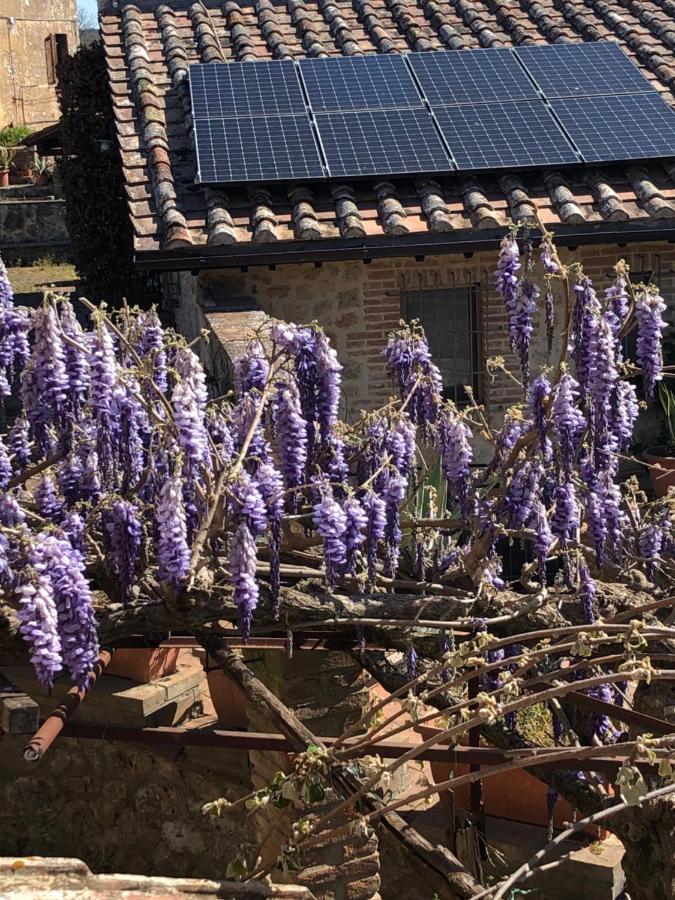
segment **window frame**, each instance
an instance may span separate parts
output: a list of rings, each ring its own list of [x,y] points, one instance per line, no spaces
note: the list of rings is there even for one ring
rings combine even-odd
[[[60,65],[67,59],[69,54],[68,37],[67,33],[51,33],[45,39],[45,58],[47,74],[47,81],[49,85],[57,84],[58,79],[58,70]]]
[[[400,306],[401,316],[405,321],[410,321],[409,305],[414,296],[423,303],[423,295],[440,295],[447,294],[450,303],[457,302],[457,292],[465,292],[465,301],[468,305],[469,335],[471,339],[470,364],[471,372],[471,386],[477,403],[482,403],[484,384],[481,310],[479,283],[473,283],[430,288],[404,288],[401,292]],[[450,386],[444,386],[443,395],[445,400],[451,400],[459,407],[468,406],[470,402],[467,396],[459,397],[457,389],[462,387],[463,382]]]

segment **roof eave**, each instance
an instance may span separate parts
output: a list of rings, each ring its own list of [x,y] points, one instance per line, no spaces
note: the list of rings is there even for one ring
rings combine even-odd
[[[381,258],[436,255],[451,253],[469,253],[495,249],[507,228],[481,230],[471,229],[439,234],[419,232],[396,236],[373,236],[351,240],[287,241],[272,243],[254,244],[206,245],[167,250],[137,252],[134,259],[136,268],[157,271],[172,271],[296,264],[352,260],[368,261]],[[551,224],[551,229],[559,246],[573,247],[592,244],[666,241],[675,242],[675,219],[651,221],[641,220],[617,223],[601,222],[578,225]]]

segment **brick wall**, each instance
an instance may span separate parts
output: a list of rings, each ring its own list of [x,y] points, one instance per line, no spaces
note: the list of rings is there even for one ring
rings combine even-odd
[[[357,415],[360,409],[386,402],[394,388],[385,371],[381,353],[389,330],[396,327],[401,316],[404,292],[474,285],[478,288],[481,361],[501,355],[514,373],[518,372],[517,360],[511,352],[502,305],[493,288],[496,251],[464,255],[460,254],[431,256],[419,262],[413,258],[378,259],[367,265],[359,261],[325,263],[319,269],[313,265],[280,266],[272,270],[259,267],[243,272],[238,269],[203,272],[197,277],[181,276],[181,303],[177,317],[178,327],[190,336],[207,323],[202,310],[215,309],[231,301],[255,304],[271,316],[297,322],[318,321],[332,338],[344,367],[344,404],[348,416]],[[621,247],[617,245],[600,245],[560,251],[564,262],[580,261],[599,291],[611,284],[613,266],[619,258],[625,258],[633,271],[652,271],[660,283],[674,320],[672,299],[675,295],[675,247],[665,242]],[[489,377],[482,366],[481,395],[492,423],[498,424],[506,408],[520,401],[518,385],[504,375]],[[537,329],[537,340],[533,347],[533,369],[547,361],[542,329]],[[560,289],[556,297],[556,340],[551,361],[557,360],[563,316]],[[217,356],[217,347],[206,351],[209,357]],[[211,323],[218,320],[218,313],[209,317]]]

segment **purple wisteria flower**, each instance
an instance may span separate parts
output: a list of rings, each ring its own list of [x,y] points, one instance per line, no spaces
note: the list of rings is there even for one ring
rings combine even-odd
[[[656,385],[662,378],[662,368],[663,364],[661,340],[663,330],[667,327],[662,314],[668,309],[665,303],[654,287],[647,287],[638,297],[635,307],[635,314],[638,324],[638,331],[636,351],[637,362],[641,370],[645,395],[651,400],[654,396]]]
[[[579,602],[583,617],[585,622],[592,625],[596,620],[594,605],[595,596],[597,592],[595,582],[591,576],[588,567],[584,561],[580,559],[579,566]]]
[[[165,346],[164,332],[155,308],[154,308],[141,315],[139,323],[138,352],[143,360],[149,359],[152,369],[152,376],[159,390],[166,394],[168,388],[167,357]]]
[[[103,324],[99,325],[90,335],[91,364],[90,373],[91,382],[89,403],[96,423],[96,449],[102,484],[113,485],[114,471],[113,449],[118,437],[119,424],[115,415],[114,393],[117,385],[118,369],[114,344],[110,332]]]
[[[298,389],[293,381],[277,384],[273,399],[273,419],[280,465],[286,487],[289,491],[287,502],[289,511],[293,512],[297,509],[299,497],[295,489],[304,483],[308,455],[307,438],[307,424],[302,416]]]
[[[320,501],[313,507],[313,521],[315,529],[323,539],[323,555],[326,578],[329,585],[334,586],[347,563],[347,549],[345,545],[345,534],[347,527],[347,517],[341,506],[334,498],[329,487],[322,487]]]
[[[547,408],[551,393],[552,388],[549,380],[546,374],[542,372],[533,381],[530,388],[528,408],[529,415],[539,436],[541,447],[545,446],[547,433]]]
[[[32,562],[38,572],[47,575],[51,582],[57,615],[57,623],[63,663],[70,673],[73,681],[77,686],[84,689],[88,687],[90,674],[98,659],[99,650],[91,589],[84,572],[84,561],[81,554],[71,546],[68,540],[51,536],[41,538],[32,555]]]
[[[17,418],[8,434],[7,443],[12,459],[12,464],[14,471],[21,472],[27,467],[31,460],[30,431],[30,427],[28,421],[23,414]]]
[[[627,317],[630,307],[626,277],[624,276],[623,271],[618,271],[616,278],[610,287],[606,290],[607,310],[606,316],[608,317],[615,338],[618,338],[621,329]]]
[[[64,424],[62,412],[70,390],[64,345],[54,308],[50,305],[43,305],[35,314],[33,330],[35,341],[32,355],[23,373],[20,392],[24,411],[32,427],[38,446],[43,453],[49,453],[53,442],[48,431],[50,425],[56,425],[60,429]]]
[[[194,380],[180,379],[174,387],[171,398],[178,435],[179,444],[185,456],[186,468],[186,474],[192,478],[196,477],[202,467],[210,468],[211,460],[205,415],[194,389]]]
[[[569,373],[565,371],[560,379],[554,393],[552,405],[552,418],[553,432],[559,449],[561,470],[567,475],[571,472],[578,447],[585,425],[585,418],[576,405],[579,394],[579,386]]]
[[[365,541],[367,557],[368,580],[370,584],[374,583],[377,572],[378,545],[384,538],[387,521],[386,516],[386,505],[383,499],[372,491],[367,491],[361,499],[361,503],[366,515],[366,526]]]
[[[427,340],[421,327],[413,323],[412,327],[404,328],[390,334],[387,345],[383,353],[388,368],[398,385],[402,399],[407,405],[407,411],[413,423],[421,427],[424,434],[428,435],[429,427],[435,422],[439,412],[443,387],[442,378],[437,366],[433,363]]]
[[[534,322],[540,290],[538,286],[529,279],[523,279],[519,284],[516,292],[513,311],[510,317],[510,330],[512,346],[519,358],[524,389],[527,389],[529,381],[531,336],[534,330]]]
[[[257,554],[255,540],[245,520],[241,520],[231,536],[228,563],[230,574],[229,580],[234,589],[234,600],[239,612],[239,626],[245,641],[249,638],[253,614],[259,601],[259,587],[256,575]]]
[[[265,506],[269,525],[268,546],[270,557],[270,585],[273,608],[277,617],[279,612],[280,596],[280,562],[281,540],[281,524],[284,508],[284,484],[282,476],[273,464],[266,462],[259,465],[255,477],[259,493]]]
[[[109,559],[119,582],[124,603],[129,604],[133,598],[133,587],[136,565],[140,554],[142,541],[142,527],[138,507],[127,500],[120,499],[115,501],[104,514],[104,532]]]
[[[259,341],[250,341],[245,353],[235,359],[234,366],[234,382],[235,388],[240,395],[252,389],[262,391],[267,381],[270,367],[264,353],[264,349]]]
[[[520,268],[520,254],[517,242],[512,235],[507,235],[501,241],[496,278],[496,289],[504,303],[509,324],[509,332],[512,333],[511,323],[516,307],[516,297],[518,285],[518,272]]]
[[[15,306],[13,291],[2,259],[0,256],[0,396],[9,396],[11,392],[11,382],[14,376],[27,362],[30,354],[29,342],[27,337],[30,326],[30,320],[26,311]]]
[[[31,662],[34,667],[39,682],[46,688],[52,688],[55,675],[62,669],[61,642],[58,630],[58,618],[52,583],[46,575],[24,569],[21,581],[16,588],[16,594],[19,600],[18,617],[20,624],[19,631],[21,635],[31,646]]]
[[[68,412],[77,423],[82,418],[83,408],[88,394],[90,382],[87,338],[77,319],[73,308],[69,301],[62,301],[60,316],[61,329],[68,340],[63,342],[65,358],[65,366],[69,384],[69,393],[67,399]]]
[[[438,439],[443,473],[448,483],[448,503],[457,502],[463,516],[469,515],[471,504],[470,493],[471,489],[470,468],[473,457],[473,452],[470,442],[472,435],[470,428],[464,422],[450,407],[446,407],[437,424]]]
[[[368,517],[357,498],[350,494],[344,502],[343,509],[346,521],[344,536],[344,541],[346,560],[344,570],[345,574],[353,574],[356,570],[358,551],[365,539],[365,533],[368,523]]]
[[[55,485],[53,480],[50,475],[45,475],[40,479],[34,493],[35,503],[40,514],[45,520],[58,522],[62,516],[64,510],[63,503],[57,495]]]
[[[187,541],[187,526],[186,515],[183,499],[182,483],[180,477],[174,476],[166,479],[160,490],[156,513],[157,538],[156,547],[159,580],[176,589],[184,582],[190,572],[190,553]]]
[[[541,585],[545,586],[547,581],[546,568],[546,562],[550,548],[553,542],[554,538],[549,525],[546,509],[542,502],[538,501],[535,505],[531,520],[531,524],[534,531],[533,544],[533,548],[538,564],[538,569]]]
[[[7,488],[13,473],[12,466],[8,450],[2,437],[0,435],[0,491],[5,491]]]
[[[556,486],[554,496],[555,507],[551,522],[552,532],[560,538],[562,543],[574,538],[580,525],[579,510],[575,488],[571,481],[567,481]]]

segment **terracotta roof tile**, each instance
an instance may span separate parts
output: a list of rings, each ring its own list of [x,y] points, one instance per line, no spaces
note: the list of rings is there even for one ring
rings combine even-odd
[[[139,253],[176,249],[183,253],[209,244],[227,254],[266,244],[283,248],[287,242],[300,241],[324,245],[382,237],[403,240],[421,232],[456,241],[475,230],[490,232],[538,214],[547,224],[583,228],[675,219],[675,162],[578,170],[440,177],[415,181],[374,179],[355,183],[278,186],[252,190],[236,185],[225,191],[195,185],[195,164],[187,69],[189,63],[243,63],[255,60],[463,49],[611,39],[618,41],[671,103],[675,89],[675,0],[435,0],[209,0],[205,3],[179,0],[118,0],[120,8],[103,13],[101,27],[128,199]]]

